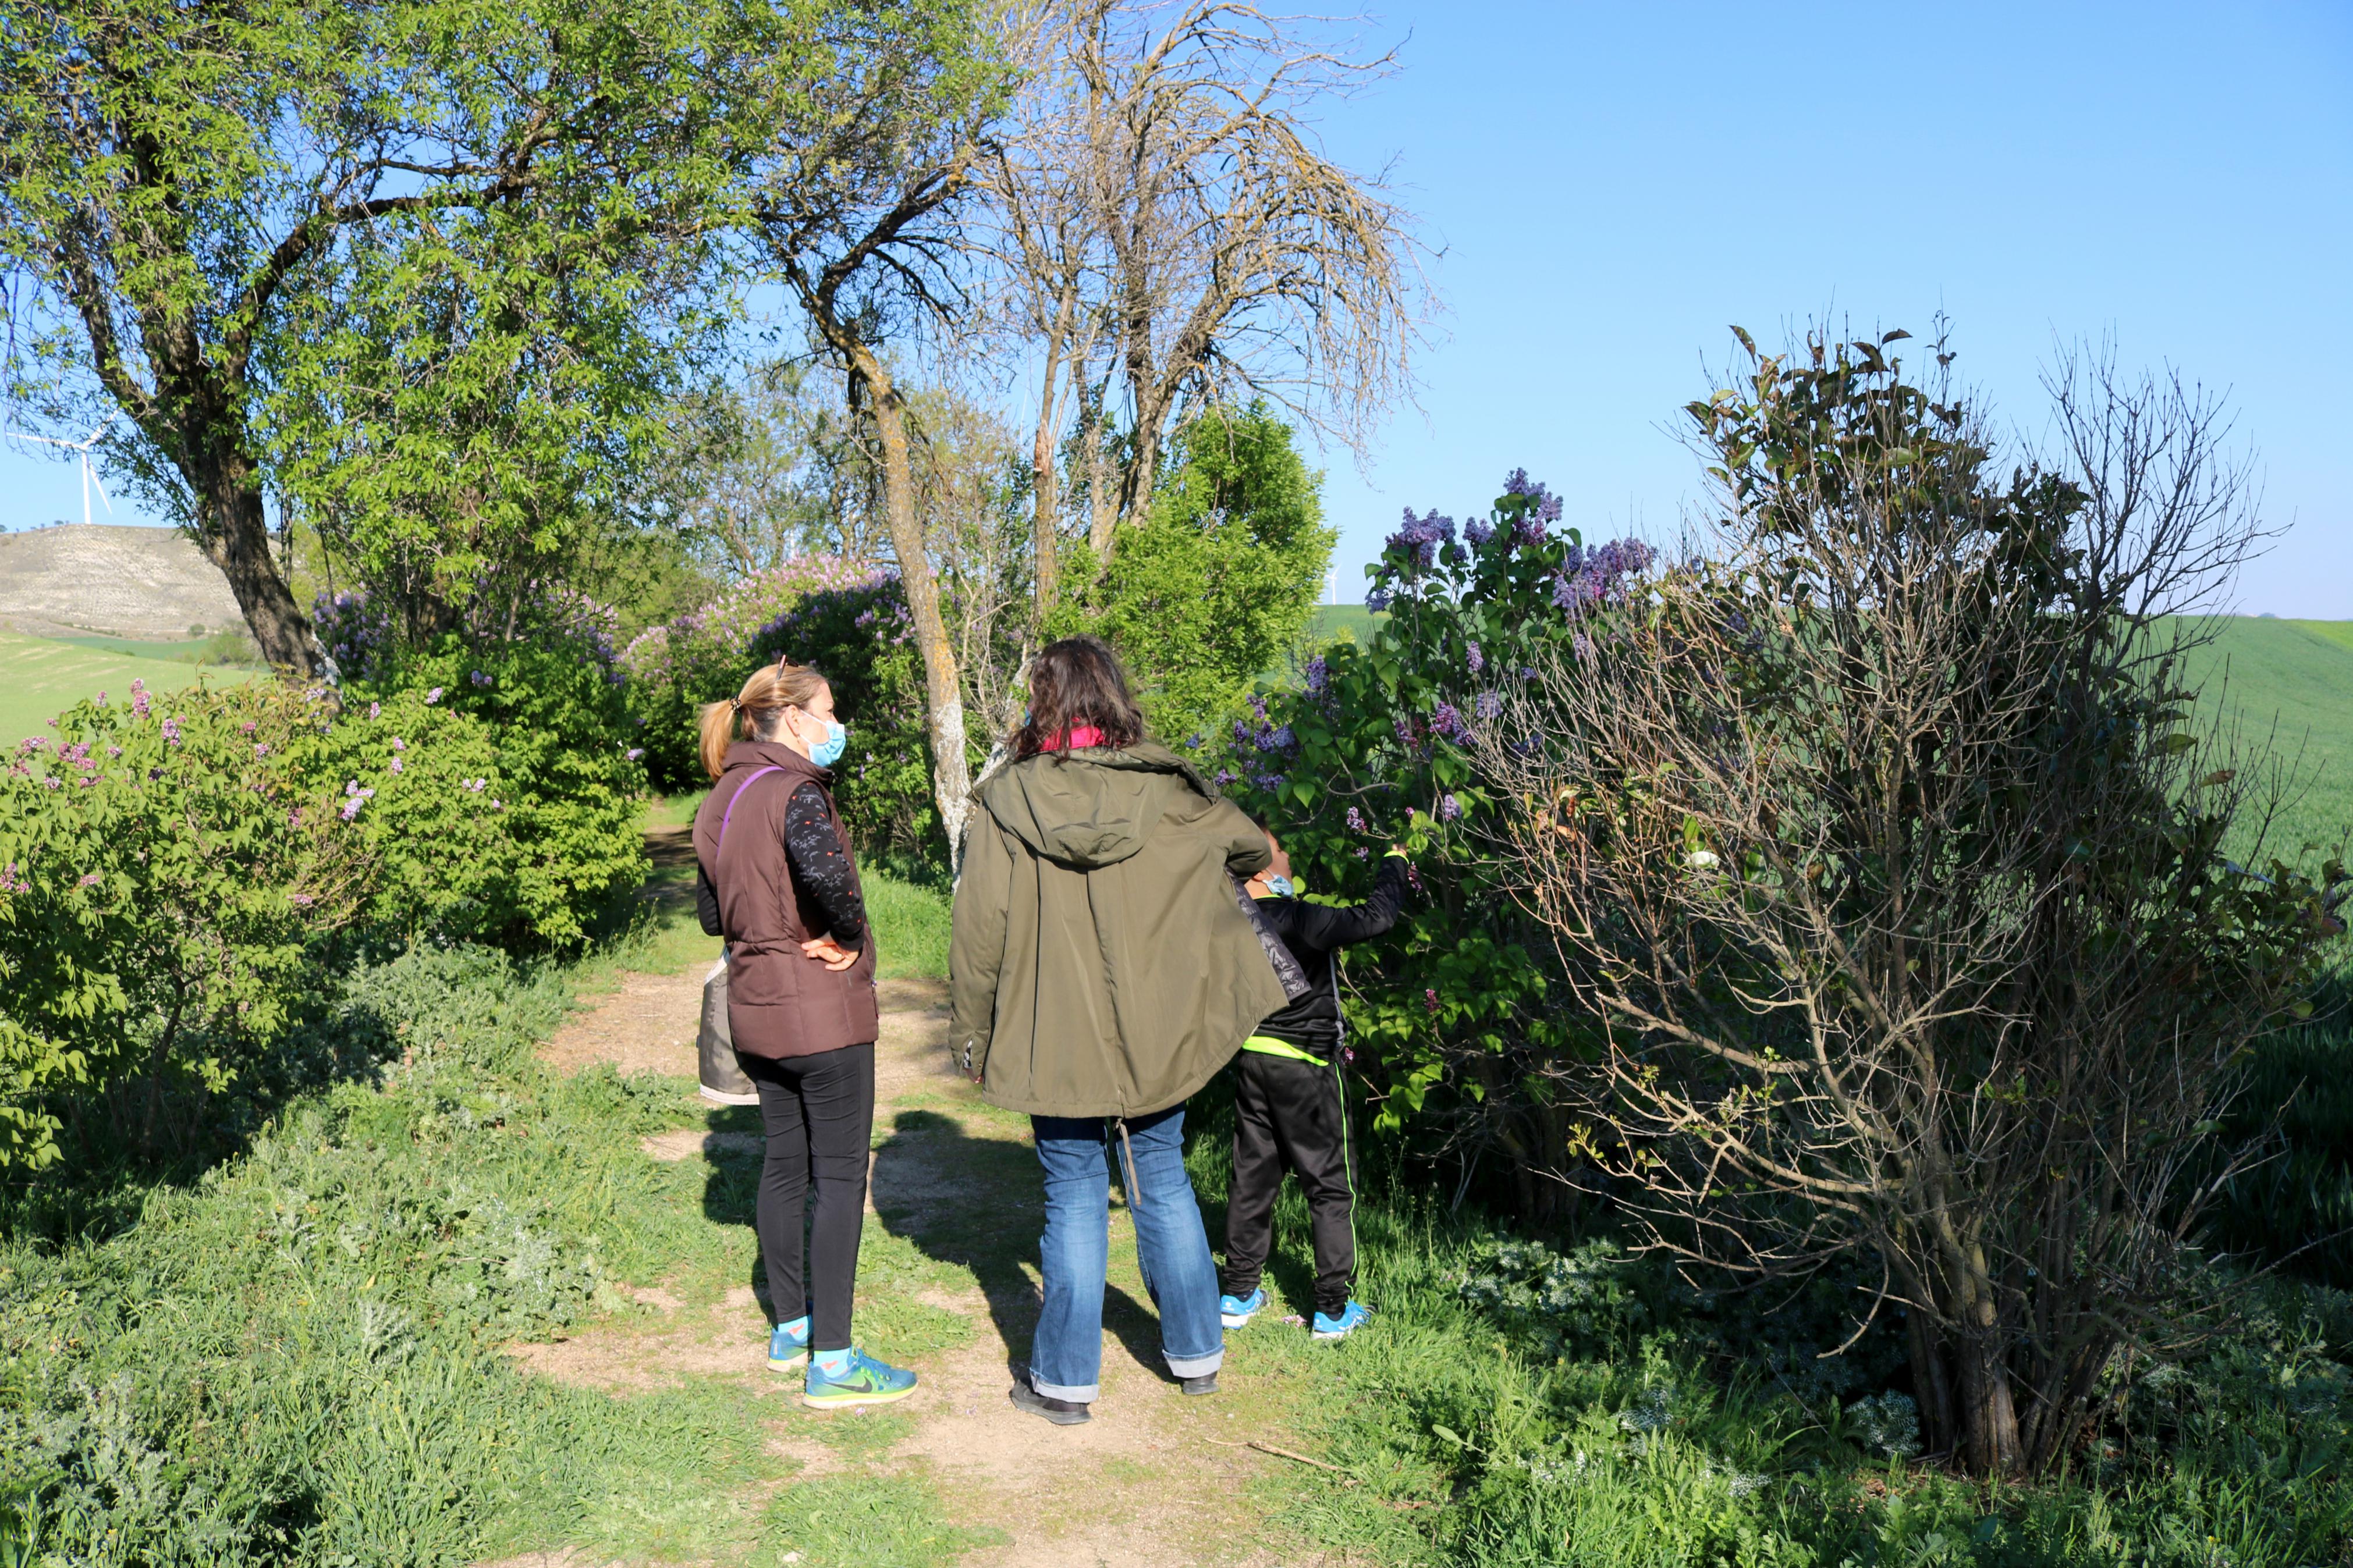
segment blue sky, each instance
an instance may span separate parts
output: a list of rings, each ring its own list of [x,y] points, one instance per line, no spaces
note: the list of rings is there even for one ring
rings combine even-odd
[[[1939,310],[1949,316],[1960,369],[2011,423],[2041,428],[2037,372],[2057,341],[2108,336],[2126,366],[2169,364],[2229,395],[2260,464],[2266,516],[2290,531],[2239,584],[2244,611],[2353,619],[2353,451],[2341,406],[2353,346],[2353,7],[2342,0],[2218,5],[1390,5],[1370,36],[1401,42],[1399,72],[1328,114],[1329,145],[1359,169],[1395,160],[1403,195],[1426,218],[1445,316],[1423,363],[1421,405],[1391,419],[1365,473],[1343,452],[1327,453],[1327,510],[1341,528],[1341,596],[1361,598],[1363,569],[1406,504],[1461,515],[1483,508],[1514,465],[1551,482],[1588,539],[1629,531],[1672,537],[1698,488],[1673,428],[1681,404],[1705,392],[1738,321],[1769,342],[1820,316],[1923,332]],[[13,528],[81,513],[75,469],[0,447],[0,522]]]
[[[1697,491],[1694,464],[1672,430],[1679,410],[1727,360],[1735,321],[1769,343],[1821,315],[1921,332],[1946,311],[1962,371],[2012,425],[2041,428],[2038,371],[2056,340],[2111,336],[2126,366],[2172,365],[2230,395],[2260,460],[2266,516],[2292,531],[2242,578],[2238,599],[2247,612],[2353,619],[2353,446],[2341,408],[2353,331],[2353,6],[2346,4],[2136,5],[1464,5],[1388,10],[1384,37],[1403,38],[1400,72],[1327,120],[1329,145],[1359,169],[1398,157],[1398,179],[1443,252],[1432,273],[1451,310],[1423,366],[1422,413],[1399,413],[1364,477],[1345,452],[1328,455],[1327,510],[1341,527],[1342,597],[1361,598],[1363,569],[1406,504],[1461,515],[1484,507],[1514,465],[1550,482],[1588,539],[1630,531],[1672,538]]]

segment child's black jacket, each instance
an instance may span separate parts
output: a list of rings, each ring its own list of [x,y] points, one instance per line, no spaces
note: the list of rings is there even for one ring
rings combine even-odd
[[[1269,898],[1257,900],[1256,908],[1300,963],[1311,988],[1258,1026],[1257,1034],[1283,1041],[1315,1056],[1327,1058],[1340,1047],[1341,1022],[1333,954],[1337,948],[1382,935],[1396,923],[1406,889],[1406,862],[1393,854],[1384,858],[1370,897],[1360,904],[1340,908],[1311,903],[1296,898]]]

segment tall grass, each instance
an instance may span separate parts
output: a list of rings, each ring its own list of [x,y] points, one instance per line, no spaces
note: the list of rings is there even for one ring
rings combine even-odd
[[[1778,1299],[1699,1290],[1609,1246],[1609,1215],[1556,1252],[1512,1234],[1499,1217],[1450,1210],[1409,1167],[1390,1171],[1357,1211],[1361,1297],[1376,1309],[1375,1327],[1337,1346],[1319,1346],[1269,1311],[1242,1333],[1329,1389],[1303,1406],[1309,1453],[1340,1468],[1287,1521],[1310,1547],[1349,1561],[1493,1565],[1820,1564],[2294,1568],[2353,1560],[2353,1296],[2284,1280],[2258,1289],[2207,1342],[2168,1363],[2135,1357],[2112,1372],[2103,1421],[2055,1479],[2025,1486],[1958,1480],[1905,1441],[1905,1384],[1896,1314],[1838,1357],[1856,1280]],[[1218,1235],[1229,1166],[1230,1110],[1214,1092],[1198,1102],[1187,1160]],[[1307,1212],[1290,1185],[1279,1204],[1271,1288],[1303,1314],[1312,1289]]]
[[[595,1552],[760,1563],[837,1561],[938,1563],[993,1537],[950,1525],[922,1482],[842,1476],[797,1485],[742,1386],[691,1377],[645,1394],[604,1394],[524,1374],[499,1347],[643,1316],[619,1282],[656,1280],[701,1310],[747,1279],[756,1158],[668,1165],[646,1158],[639,1139],[672,1127],[741,1128],[743,1111],[710,1111],[679,1080],[548,1073],[533,1051],[565,1016],[579,970],[526,969],[486,950],[418,951],[349,977],[339,1024],[367,1042],[378,1072],[304,1096],[236,1156],[192,1181],[150,1188],[127,1221],[90,1232],[19,1223],[0,1241],[0,1558],[93,1563],[461,1563],[565,1542]],[[971,1330],[925,1300],[942,1271],[910,1244],[870,1226],[860,1326],[902,1356],[934,1353]],[[761,1324],[745,1315],[744,1364],[756,1368]],[[878,909],[885,943],[902,940]],[[841,1526],[813,1531],[812,1511]]]

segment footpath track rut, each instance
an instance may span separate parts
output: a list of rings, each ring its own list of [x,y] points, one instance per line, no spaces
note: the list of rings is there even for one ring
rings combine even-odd
[[[1038,1175],[1024,1121],[987,1108],[948,1060],[944,984],[884,980],[868,1234],[906,1237],[948,1268],[919,1296],[923,1307],[955,1314],[970,1327],[952,1349],[910,1359],[923,1379],[915,1395],[875,1416],[884,1446],[831,1440],[820,1425],[865,1417],[807,1411],[797,1403],[797,1379],[777,1378],[765,1367],[765,1315],[749,1287],[738,1286],[715,1301],[689,1306],[658,1279],[634,1282],[627,1292],[644,1309],[629,1321],[588,1325],[561,1342],[516,1344],[510,1353],[533,1373],[625,1398],[694,1378],[736,1384],[760,1403],[781,1487],[852,1471],[927,1480],[949,1522],[997,1539],[957,1559],[970,1568],[1315,1564],[1319,1556],[1271,1544],[1267,1531],[1284,1488],[1264,1484],[1282,1466],[1236,1440],[1282,1436],[1277,1400],[1253,1396],[1251,1374],[1230,1357],[1219,1396],[1184,1398],[1158,1363],[1157,1331],[1135,1270],[1132,1229],[1114,1193],[1113,1293],[1107,1308],[1103,1394],[1091,1425],[1060,1429],[1017,1412],[1005,1394],[1038,1311]],[[542,1051],[550,1066],[570,1074],[598,1065],[678,1079],[681,1097],[693,1097],[694,1031],[707,961],[670,974],[624,974],[618,988],[571,1019]],[[740,1119],[728,1131],[681,1128],[642,1141],[649,1161],[755,1162],[759,1142]],[[598,1568],[609,1556],[558,1549],[491,1564],[495,1568]],[[878,1289],[861,1273],[858,1302],[862,1324]],[[747,1226],[741,1241],[747,1266],[754,1244]]]

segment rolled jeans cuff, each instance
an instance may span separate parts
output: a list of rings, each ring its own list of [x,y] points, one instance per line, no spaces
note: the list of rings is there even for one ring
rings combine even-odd
[[[1100,1397],[1100,1384],[1091,1384],[1083,1385],[1057,1385],[1037,1379],[1033,1373],[1029,1382],[1033,1391],[1041,1396],[1080,1404],[1092,1404]]]
[[[1223,1358],[1223,1347],[1207,1355],[1198,1357],[1180,1357],[1164,1352],[1165,1358],[1173,1373],[1180,1378],[1193,1378],[1213,1374],[1221,1369]]]

